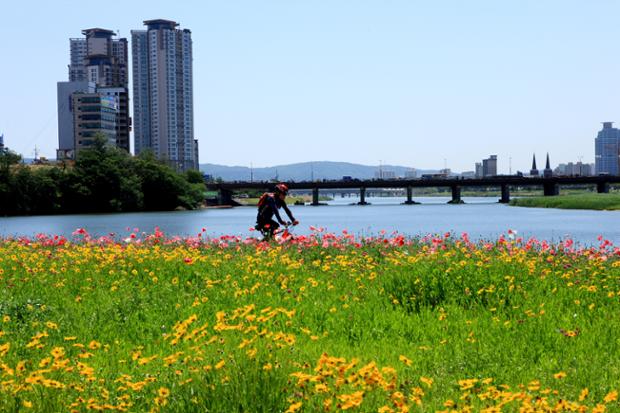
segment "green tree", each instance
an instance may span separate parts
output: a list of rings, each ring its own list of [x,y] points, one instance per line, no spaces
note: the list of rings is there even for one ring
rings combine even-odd
[[[182,175],[174,171],[171,167],[155,158],[154,154],[150,151],[143,151],[135,160],[135,168],[140,178],[145,210],[171,210],[180,207],[188,209],[193,209],[199,206],[204,200],[204,183],[190,183],[187,176]],[[196,174],[191,174],[191,180],[196,181]]]
[[[120,149],[108,146],[104,136],[98,134],[93,145],[89,148],[81,150],[78,155],[73,173],[73,179],[67,189],[72,192],[71,197],[75,207],[81,206],[83,212],[104,212],[133,211],[142,209],[142,195],[140,191],[140,181],[134,170],[132,159],[128,153]]]

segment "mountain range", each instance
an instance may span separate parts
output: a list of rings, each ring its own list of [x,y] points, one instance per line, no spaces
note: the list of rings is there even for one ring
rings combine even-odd
[[[226,181],[266,181],[275,179],[285,181],[331,180],[340,179],[344,176],[360,179],[372,179],[379,170],[394,172],[396,177],[404,177],[407,171],[413,171],[411,167],[392,165],[373,166],[342,162],[321,161],[317,162],[309,162],[258,168],[251,168],[244,166],[229,166],[214,164],[200,164],[200,171],[215,178],[220,178]],[[415,169],[416,176],[431,173],[437,173],[437,170],[427,170]]]

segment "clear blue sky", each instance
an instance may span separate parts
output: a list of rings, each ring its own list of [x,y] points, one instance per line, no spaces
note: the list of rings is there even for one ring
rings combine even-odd
[[[200,162],[263,166],[305,161],[330,160],[369,164],[388,163],[423,168],[451,167],[455,171],[472,170],[475,162],[491,154],[498,154],[500,172],[508,172],[508,157],[512,158],[512,171],[529,169],[533,151],[541,164],[548,150],[553,163],[594,159],[594,138],[603,120],[620,121],[620,2],[600,0],[449,0],[346,0],[106,1],[20,1],[1,4],[2,24],[0,28],[0,133],[4,132],[7,146],[30,157],[35,145],[48,157],[54,157],[57,145],[56,82],[67,80],[70,37],[80,37],[82,28],[100,27],[116,30],[129,39],[131,29],[143,29],[142,20],[161,18],[175,20],[194,34],[195,132],[200,141]]]

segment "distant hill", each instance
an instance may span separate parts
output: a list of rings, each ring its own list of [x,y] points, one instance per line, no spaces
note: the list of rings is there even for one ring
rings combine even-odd
[[[251,172],[249,167],[239,166],[228,166],[213,164],[200,164],[200,170],[205,173],[217,178],[219,177],[226,181],[249,181],[252,174],[255,181],[266,181],[274,179],[285,181],[302,181],[314,179],[340,179],[344,176],[360,179],[371,179],[375,177],[375,173],[379,170],[379,166],[371,166],[342,162],[320,161],[322,162],[309,162],[261,168],[254,168]],[[385,171],[393,171],[397,177],[405,177],[405,172],[413,168],[403,166],[391,165],[382,165],[381,168]],[[437,173],[437,170],[422,170],[416,169],[417,175],[429,173]]]

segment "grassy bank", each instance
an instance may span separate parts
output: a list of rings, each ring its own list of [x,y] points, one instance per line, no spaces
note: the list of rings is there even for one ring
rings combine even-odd
[[[278,412],[358,411],[363,412],[451,411],[617,411],[620,385],[620,318],[620,251],[605,243],[596,248],[575,250],[569,241],[560,246],[508,240],[473,244],[466,239],[435,237],[414,241],[401,237],[364,239],[318,233],[279,247],[235,238],[168,240],[157,234],[141,240],[132,236],[119,243],[105,240],[70,243],[61,238],[0,241],[0,411],[31,411],[44,412],[101,410],[145,411]]]
[[[516,206],[546,208],[575,209],[608,210],[620,210],[620,194],[599,194],[591,193],[589,194],[579,194],[552,196],[543,196],[523,198],[514,198],[510,201],[510,205]]]

